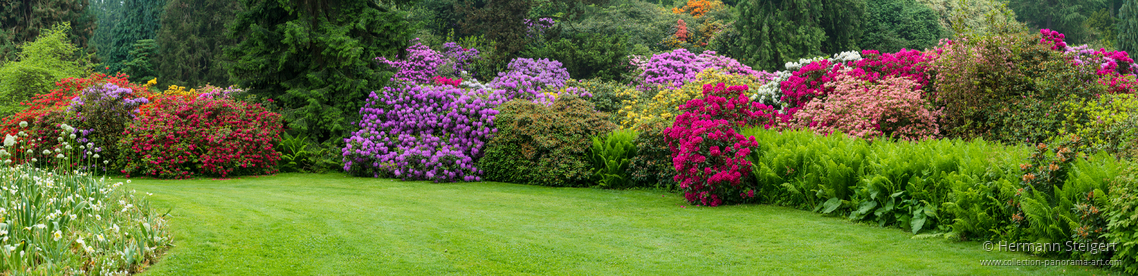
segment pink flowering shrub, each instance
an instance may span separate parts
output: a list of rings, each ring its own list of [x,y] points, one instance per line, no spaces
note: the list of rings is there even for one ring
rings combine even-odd
[[[795,116],[795,124],[799,127],[809,128],[820,134],[827,135],[837,131],[858,137],[869,139],[880,136],[896,137],[906,140],[934,138],[939,134],[939,127],[937,123],[939,112],[928,108],[929,102],[922,97],[922,93],[917,82],[907,77],[893,76],[874,82],[861,80],[855,74],[839,74],[834,82],[828,83],[827,87],[834,90],[828,95],[811,99]]]
[[[1138,64],[1124,51],[1108,51],[1104,49],[1092,50],[1087,44],[1075,47],[1068,47],[1064,50],[1064,54],[1071,58],[1073,63],[1078,66],[1085,66],[1095,71],[1095,74],[1101,77],[1098,82],[1108,87],[1108,92],[1113,94],[1122,93],[1133,93],[1135,88],[1135,80],[1134,75],[1138,70]]]
[[[188,178],[198,175],[223,176],[275,173],[280,154],[272,148],[281,138],[281,115],[267,110],[258,104],[250,104],[226,98],[215,99],[211,98],[189,99],[170,96],[160,96],[124,130],[119,145],[119,160],[124,166],[122,172],[128,177],[142,175],[163,178]]]
[[[757,144],[754,139],[745,137],[737,132],[735,128],[752,125],[768,124],[774,119],[773,108],[750,100],[745,94],[748,86],[733,86],[726,89],[722,83],[717,86],[704,85],[704,98],[694,99],[679,107],[683,114],[677,117],[672,126],[664,131],[672,154],[673,164],[677,174],[674,178],[687,200],[693,204],[709,206],[750,201],[755,197],[753,183],[742,181],[750,171],[751,163],[745,158]]]
[[[461,78],[457,78],[453,79],[445,77],[437,76],[436,76],[432,78],[435,85],[446,85],[454,87],[457,87],[462,83],[463,79]]]
[[[929,79],[925,76],[929,61],[933,60],[933,55],[928,55],[920,51],[903,49],[899,52],[881,54],[875,50],[865,50],[861,52],[862,59],[843,63],[833,63],[828,60],[817,61],[803,66],[792,74],[788,79],[780,84],[783,95],[781,101],[786,103],[791,108],[800,108],[814,98],[824,96],[834,90],[826,84],[836,80],[838,74],[847,74],[866,81],[876,81],[893,76],[898,76],[912,79],[919,85],[914,89],[919,89],[929,84]],[[842,68],[848,68],[850,72],[843,72]]]

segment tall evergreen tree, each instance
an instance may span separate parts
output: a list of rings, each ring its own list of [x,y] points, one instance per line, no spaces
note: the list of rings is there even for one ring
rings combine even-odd
[[[1118,50],[1125,51],[1132,53],[1138,53],[1138,0],[1126,0],[1119,9],[1118,14],[1118,22],[1117,26],[1118,38],[1116,43]]]
[[[358,113],[370,91],[379,90],[392,75],[374,61],[374,57],[385,56],[390,58],[400,53],[408,46],[413,32],[403,13],[368,0],[349,0],[330,2],[291,0],[242,0],[243,7],[230,29],[231,33],[239,42],[225,51],[225,56],[235,62],[229,71],[237,85],[247,89],[256,95],[273,99],[283,105],[287,126],[330,147],[340,147],[352,128],[351,123],[359,120]]]
[[[935,46],[940,38],[947,37],[948,33],[940,25],[938,15],[930,8],[913,0],[869,0],[867,13],[863,25],[865,30],[859,45],[863,49],[872,49],[884,52],[895,52],[904,48],[921,50]]]
[[[777,69],[782,67],[784,63],[802,58],[856,49],[856,41],[859,34],[860,21],[865,9],[865,0],[745,0],[738,7],[740,15],[735,27],[739,34],[735,47],[738,52],[729,54],[754,67],[766,69]]]
[[[17,46],[35,39],[43,32],[48,30],[57,23],[68,22],[72,28],[68,35],[72,43],[82,49],[87,46],[88,40],[95,28],[95,17],[87,11],[88,0],[51,0],[29,1],[0,1],[0,62],[14,60],[17,55]]]
[[[172,84],[193,87],[208,84],[223,86],[229,84],[228,64],[223,57],[225,47],[235,45],[236,41],[226,35],[227,25],[233,22],[242,7],[238,0],[168,0],[161,21],[161,28],[158,34],[159,53],[154,60],[160,83],[165,85]]]
[[[160,26],[159,21],[165,0],[124,0],[120,1],[101,1],[92,7],[98,13],[100,29],[105,28],[96,37],[97,43],[96,48],[101,62],[107,67],[109,72],[115,72],[124,71],[126,63],[132,59],[130,52],[135,49],[135,45],[139,40],[154,39]]]

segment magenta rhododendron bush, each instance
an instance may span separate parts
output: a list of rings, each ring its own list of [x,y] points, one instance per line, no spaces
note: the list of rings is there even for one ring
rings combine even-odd
[[[168,178],[187,178],[200,175],[225,177],[232,175],[267,174],[275,173],[280,154],[272,148],[281,138],[281,115],[267,110],[258,104],[250,104],[226,98],[215,99],[211,98],[185,99],[178,97],[162,97],[153,102],[151,107],[140,114],[126,129],[120,142],[119,162],[124,163],[123,173],[129,177],[140,175]]]
[[[677,173],[675,180],[688,201],[694,204],[709,206],[745,202],[755,197],[753,183],[743,181],[750,170],[751,164],[745,158],[757,144],[753,137],[745,137],[737,132],[736,128],[752,125],[766,125],[775,119],[773,108],[750,100],[746,95],[747,86],[734,86],[727,88],[721,83],[717,86],[708,84],[704,86],[703,98],[694,99],[680,106],[682,113],[665,132],[672,153],[673,163]]]

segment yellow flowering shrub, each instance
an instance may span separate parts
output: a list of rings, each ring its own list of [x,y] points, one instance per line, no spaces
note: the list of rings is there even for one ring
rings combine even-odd
[[[1064,102],[1067,117],[1059,131],[1059,137],[1074,134],[1085,140],[1089,150],[1096,151],[1103,151],[1123,157],[1133,157],[1138,149],[1138,113],[1138,97],[1132,94],[1108,94],[1095,99]]]
[[[186,87],[179,86],[175,85],[171,85],[161,94],[167,95],[171,95],[180,96],[186,98],[192,98],[198,96],[196,89],[192,88],[188,90],[185,90]]]
[[[624,101],[624,107],[619,111],[622,118],[621,127],[632,128],[652,120],[661,119],[670,122],[678,115],[678,106],[698,97],[702,96],[704,84],[714,84],[723,83],[727,86],[747,85],[750,90],[755,90],[764,83],[754,76],[746,75],[736,75],[721,73],[714,69],[708,69],[698,74],[694,80],[677,89],[670,89],[662,90],[650,99],[643,100],[636,98]]]
[[[153,93],[149,91],[151,91],[151,87],[152,87],[157,84],[157,78],[153,78],[155,79],[152,79],[143,85],[143,90],[147,91],[149,93]]]

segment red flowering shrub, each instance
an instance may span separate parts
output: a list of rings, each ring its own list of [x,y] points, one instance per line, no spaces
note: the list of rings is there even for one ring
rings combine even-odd
[[[150,109],[143,111],[123,133],[120,145],[119,161],[124,165],[123,173],[130,175],[145,175],[164,178],[186,178],[201,174],[223,176],[275,173],[280,154],[272,148],[274,144],[280,141],[281,126],[281,115],[268,111],[258,104],[249,104],[226,98],[185,99],[177,97],[160,96],[156,98]]]
[[[749,186],[741,181],[750,171],[751,164],[745,158],[757,144],[753,138],[747,138],[736,132],[736,127],[770,124],[775,118],[773,108],[750,100],[746,95],[747,86],[734,86],[725,89],[721,82],[718,86],[704,85],[704,97],[691,100],[679,107],[684,113],[677,117],[672,127],[665,130],[674,165],[677,172],[675,179],[687,200],[693,204],[716,206],[726,203],[735,203],[748,201],[754,198],[755,187]]]

